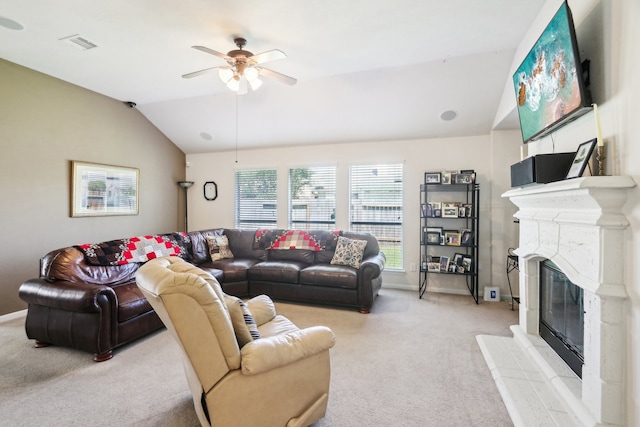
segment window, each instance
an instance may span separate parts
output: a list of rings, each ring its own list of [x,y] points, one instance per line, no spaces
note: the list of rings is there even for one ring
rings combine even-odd
[[[350,230],[358,232],[368,232],[377,237],[381,249],[385,254],[387,258],[386,266],[391,269],[403,269],[402,242],[403,216],[402,202],[403,198],[403,164],[383,164],[381,165],[355,165],[350,168]]]
[[[316,229],[335,230],[335,205],[336,171],[335,166],[323,167],[296,168],[289,170],[289,227],[293,229]]]
[[[246,170],[236,171],[235,181],[236,205],[236,210],[235,227],[252,229],[263,228],[274,228],[277,224],[277,171],[274,169],[266,169],[264,170]]]

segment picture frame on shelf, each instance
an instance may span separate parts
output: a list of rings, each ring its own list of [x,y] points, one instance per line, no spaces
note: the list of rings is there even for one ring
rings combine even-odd
[[[458,266],[450,262],[449,266],[448,267],[448,273],[457,273],[458,271]]]
[[[445,240],[445,244],[449,246],[460,246],[461,244],[461,233],[457,232],[450,232],[446,231],[444,235]]]
[[[440,271],[443,272],[447,272],[448,270],[450,259],[448,256],[440,256]]]
[[[471,246],[474,244],[473,233],[471,230],[463,230],[461,234],[461,238],[460,242],[461,246]]]
[[[474,175],[476,174],[470,173],[461,173],[455,174],[453,178],[455,184],[463,184],[467,185],[475,183],[474,182]]]
[[[465,211],[465,215],[468,219],[469,218],[473,216],[473,205],[471,204],[464,204]]]
[[[435,217],[436,215],[436,210],[437,210],[441,212],[441,203],[433,202],[430,203],[431,207],[431,217]]]
[[[441,233],[437,232],[431,232],[427,231],[426,234],[425,238],[425,242],[426,244],[439,245],[441,241]]]
[[[442,217],[445,218],[458,218],[458,208],[457,204],[453,203],[443,203],[442,213]]]
[[[463,218],[467,217],[466,216],[466,207],[465,205],[462,205],[458,206],[458,217]]]
[[[451,172],[444,171],[441,175],[441,184],[447,185],[452,183],[452,174]]]
[[[435,261],[429,262],[427,264],[427,269],[425,269],[429,272],[440,272],[440,264],[439,259],[436,263]]]
[[[461,253],[455,253],[453,258],[452,263],[456,265],[457,266],[462,266],[462,262],[463,258],[465,255]]]
[[[566,176],[566,179],[578,178],[582,176],[597,143],[597,139],[595,138],[579,145],[573,160],[569,169]]]
[[[425,172],[424,177],[424,183],[427,184],[440,184],[442,179],[442,175],[441,172]]]
[[[465,272],[471,272],[472,266],[472,261],[473,263],[472,257],[468,256],[464,256],[462,262],[462,267],[464,268]]]

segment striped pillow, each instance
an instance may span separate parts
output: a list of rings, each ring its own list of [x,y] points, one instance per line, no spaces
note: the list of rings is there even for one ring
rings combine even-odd
[[[261,338],[255,321],[247,305],[240,299],[236,297],[226,295],[225,300],[231,319],[236,337],[240,348],[252,341]]]

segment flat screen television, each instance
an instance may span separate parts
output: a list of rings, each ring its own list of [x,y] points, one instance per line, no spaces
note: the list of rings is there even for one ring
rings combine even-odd
[[[539,139],[572,120],[591,110],[591,99],[585,88],[584,77],[571,12],[566,1],[560,7],[513,76],[518,114],[524,143]]]

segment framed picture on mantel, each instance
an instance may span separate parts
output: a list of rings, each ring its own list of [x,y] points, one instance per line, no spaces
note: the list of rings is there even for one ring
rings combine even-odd
[[[572,162],[566,177],[566,179],[576,178],[581,177],[590,159],[594,149],[596,145],[597,139],[594,138],[579,145],[578,149]]]

